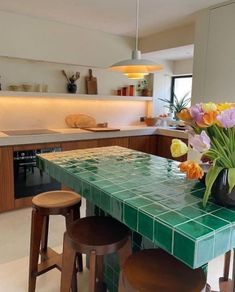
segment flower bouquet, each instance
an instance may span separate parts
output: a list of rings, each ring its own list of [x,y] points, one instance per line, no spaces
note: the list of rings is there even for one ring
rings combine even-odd
[[[191,131],[189,134],[189,147],[179,139],[172,139],[171,152],[173,157],[179,157],[187,153],[191,149],[198,151],[202,154],[202,161],[207,163],[210,166],[205,178],[206,190],[203,199],[203,205],[205,206],[212,191],[216,185],[216,190],[212,193],[218,193],[220,196],[219,200],[221,204],[235,206],[235,104],[229,103],[217,104],[209,102],[211,103],[203,103],[194,105],[187,109],[183,109],[178,115],[178,117],[191,127]],[[187,160],[179,165],[180,170],[186,173],[188,179],[200,179],[204,176],[204,172],[200,164],[194,161]],[[228,200],[224,202],[221,202],[221,196],[226,195],[221,193],[222,189],[227,191]],[[229,196],[232,192],[234,194],[234,198],[232,198],[232,204]],[[219,185],[217,181],[220,177],[221,182]],[[222,188],[221,184],[225,185]]]

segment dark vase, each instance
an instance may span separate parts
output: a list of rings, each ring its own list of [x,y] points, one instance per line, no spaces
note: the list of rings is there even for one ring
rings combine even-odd
[[[228,176],[228,169],[223,169],[219,174],[212,187],[211,194],[214,198],[216,202],[217,203],[223,206],[234,207],[235,207],[235,186],[233,189],[231,192],[232,193],[229,193]]]
[[[70,93],[76,93],[77,91],[77,85],[78,84],[74,83],[71,82],[67,84],[67,91]]]

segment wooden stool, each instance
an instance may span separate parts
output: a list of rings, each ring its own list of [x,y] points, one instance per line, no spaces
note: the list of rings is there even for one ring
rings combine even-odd
[[[63,262],[62,267],[61,292],[69,292],[70,290],[72,275],[76,252],[88,254],[90,258],[89,290],[89,292],[100,291],[107,291],[103,279],[103,271],[104,269],[103,256],[118,251],[119,253],[120,264],[122,265],[127,257],[131,254],[131,243],[129,231],[127,227],[111,217],[107,217],[91,216],[93,217],[88,217],[78,220],[65,232],[64,239]]]
[[[119,281],[119,292],[191,292],[195,292],[206,291],[206,276],[201,268],[195,270],[191,269],[167,253],[160,249],[150,249],[148,250],[144,250],[135,253],[129,257],[123,267]]]
[[[72,222],[80,217],[81,197],[77,193],[69,191],[52,191],[48,192],[42,193],[33,198],[32,203],[33,208],[32,210],[31,233],[30,248],[29,271],[29,275],[28,292],[35,292],[36,282],[36,277],[54,268],[61,270],[62,264],[62,255],[57,253],[52,249],[48,247],[48,238],[49,216],[52,215],[61,215],[65,216],[66,224],[66,229],[70,226]],[[82,272],[82,255],[77,253],[78,270]],[[76,291],[77,288],[76,273],[74,273],[72,291]],[[39,254],[41,254],[41,262],[38,264]]]

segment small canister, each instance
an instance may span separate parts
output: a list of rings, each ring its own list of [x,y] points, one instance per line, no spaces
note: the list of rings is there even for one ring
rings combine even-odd
[[[135,89],[134,85],[130,85],[129,88],[129,96],[134,96],[134,89]]]
[[[122,87],[122,96],[127,96],[128,87]]]

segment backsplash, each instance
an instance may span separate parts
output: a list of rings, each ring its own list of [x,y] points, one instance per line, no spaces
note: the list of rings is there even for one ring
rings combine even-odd
[[[146,115],[147,111],[147,101],[122,101],[94,100],[77,100],[74,98],[69,98],[61,99],[63,98],[29,97],[0,97],[0,130],[19,129],[53,128],[63,128],[67,127],[65,123],[65,116],[74,113],[79,113],[91,115],[96,119],[98,123],[107,122],[112,126],[118,126],[139,125],[139,118]]]

